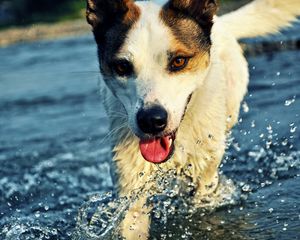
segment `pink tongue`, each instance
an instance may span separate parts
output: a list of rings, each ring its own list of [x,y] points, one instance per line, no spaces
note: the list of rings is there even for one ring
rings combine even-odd
[[[140,150],[142,155],[145,159],[146,160],[153,163],[160,163],[165,162],[168,157],[170,153],[171,149],[170,143],[172,140],[170,136],[165,136],[167,137],[158,138],[147,140],[141,140],[139,146],[140,144]]]

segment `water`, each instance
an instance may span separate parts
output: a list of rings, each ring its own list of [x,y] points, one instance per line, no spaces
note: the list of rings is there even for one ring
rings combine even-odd
[[[91,36],[79,38],[16,45],[0,49],[0,164],[0,239],[89,239],[96,239],[96,233],[112,237],[118,235],[113,230],[121,220],[125,211],[135,199],[118,199],[108,193],[114,189],[109,174],[109,145],[101,140],[107,135],[108,122],[97,93],[98,71],[95,45]],[[187,198],[165,193],[174,187],[169,185],[163,189],[162,195],[149,200],[156,203],[157,207],[152,215],[151,235],[153,239],[300,239],[300,141],[299,137],[300,117],[300,102],[299,98],[300,86],[300,55],[298,51],[283,51],[248,58],[251,77],[249,92],[241,110],[241,119],[232,134],[232,143],[223,161],[221,172],[228,179],[222,178],[223,191],[225,204],[220,204],[214,211],[191,207]],[[114,219],[103,228],[99,227],[101,218]],[[233,189],[235,193],[226,198],[227,189]],[[91,228],[85,228],[90,224]]]

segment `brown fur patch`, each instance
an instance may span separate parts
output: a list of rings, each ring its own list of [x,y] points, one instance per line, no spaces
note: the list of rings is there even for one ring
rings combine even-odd
[[[171,54],[172,56],[176,55],[187,56],[192,56],[187,65],[181,72],[185,72],[187,71],[191,72],[207,68],[209,63],[211,42],[210,41],[210,35],[207,35],[203,29],[195,20],[169,8],[168,9],[167,5],[161,10],[160,16],[163,22],[171,29],[172,37],[173,37],[171,47],[172,45]]]
[[[196,71],[200,69],[204,70],[205,69],[207,68],[209,64],[209,60],[210,58],[208,53],[206,52],[201,52],[197,54],[197,55],[190,59],[190,60],[187,66],[182,70],[184,71],[191,72]]]
[[[170,59],[171,59],[177,56],[182,56],[191,57],[187,65],[184,69],[180,70],[180,73],[197,71],[200,69],[204,70],[208,67],[210,58],[209,50],[204,48],[199,48],[196,46],[191,46],[187,47],[186,45],[179,41],[174,37],[174,39],[172,39],[172,48],[174,49],[174,53],[173,51],[169,53]],[[176,72],[173,73],[176,74]]]
[[[133,22],[136,22],[139,18],[141,14],[140,10],[135,3],[130,0],[126,0],[126,5],[128,8],[129,9],[123,20],[123,24],[129,24]]]

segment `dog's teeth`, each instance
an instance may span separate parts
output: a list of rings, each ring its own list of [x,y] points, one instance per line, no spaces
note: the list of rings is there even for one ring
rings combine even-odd
[[[169,143],[169,147],[171,147],[173,142],[173,139],[170,139]]]

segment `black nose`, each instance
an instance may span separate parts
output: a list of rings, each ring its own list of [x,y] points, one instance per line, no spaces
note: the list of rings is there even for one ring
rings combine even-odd
[[[160,106],[159,105],[155,105],[148,108],[142,109],[137,113],[137,123],[139,127],[144,133],[149,134],[157,134],[161,132],[166,128],[167,124],[168,115],[166,110]]]

